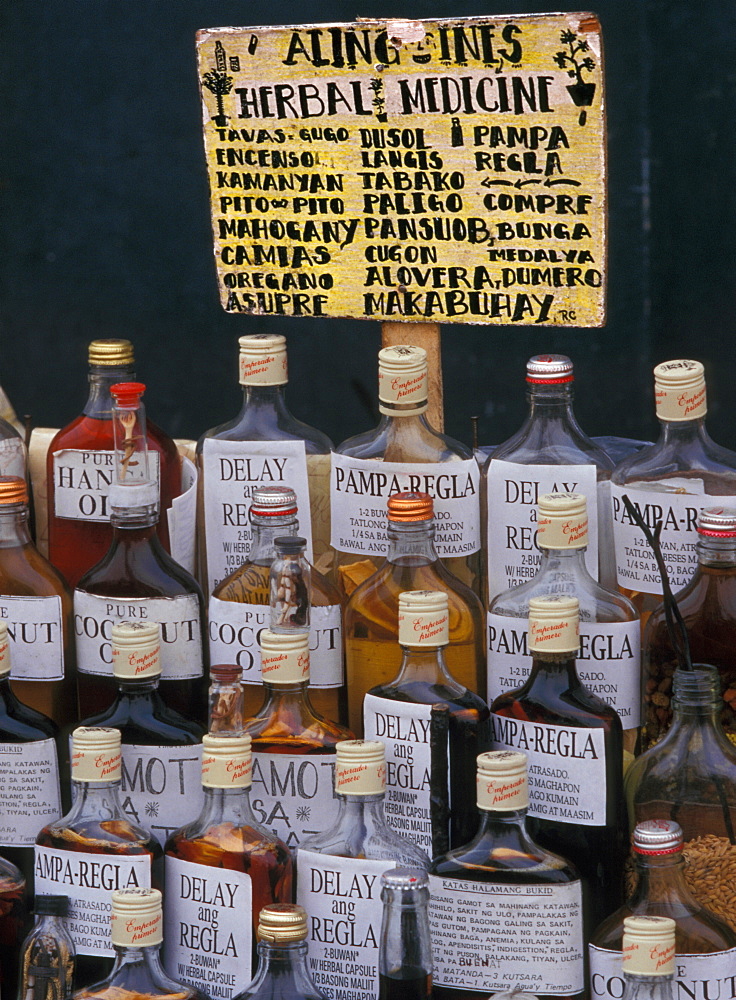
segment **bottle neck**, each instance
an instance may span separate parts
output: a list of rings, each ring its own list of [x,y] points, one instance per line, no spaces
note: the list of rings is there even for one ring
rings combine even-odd
[[[570,575],[590,577],[585,561],[587,546],[565,549],[553,549],[540,546],[539,549],[541,557],[540,566],[536,576],[538,580],[544,573],[560,571]]]
[[[427,565],[437,561],[438,556],[434,543],[435,526],[433,520],[404,523],[389,520],[387,526],[388,545],[386,557],[389,563],[402,564]]]
[[[444,651],[446,647],[433,647],[419,648],[401,645],[403,657],[399,672],[392,684],[398,686],[403,684],[420,683],[426,683],[432,685],[443,685],[449,688],[454,688],[459,693],[466,690],[453,679],[446,666],[444,658]]]
[[[311,990],[315,990],[313,984],[309,983],[309,974],[307,968],[307,942],[304,940],[277,944],[261,940],[257,945],[258,957],[258,965],[256,975],[249,988],[249,994],[256,996],[259,988],[267,979],[279,979],[279,995],[288,996],[292,995],[297,996],[304,992],[307,984]]]
[[[527,385],[527,398],[529,405],[529,419],[534,421],[543,420],[550,420],[568,422],[573,425],[577,426],[573,410],[573,383],[566,383],[561,385]]]
[[[28,525],[29,512],[26,504],[12,504],[0,508],[0,548],[13,548],[32,543]]]
[[[161,945],[151,945],[144,947],[123,947],[114,945],[115,957],[113,967],[105,982],[107,986],[130,990],[139,996],[162,994],[163,990],[181,995],[181,986],[169,978],[161,963]]]
[[[479,827],[474,840],[475,844],[482,840],[487,842],[489,850],[500,849],[530,853],[539,850],[533,842],[526,828],[527,809],[503,811],[479,809]]]
[[[159,520],[159,511],[157,505],[148,505],[144,507],[120,508],[113,508],[111,515],[111,521],[114,539],[127,542],[153,539],[156,535],[155,529]]]
[[[72,785],[74,792],[72,808],[64,819],[67,825],[72,825],[77,822],[92,822],[97,824],[105,820],[126,818],[123,809],[120,798],[121,780],[97,782],[76,781],[72,779]]]
[[[704,447],[710,443],[710,438],[705,427],[705,417],[691,420],[659,420],[661,430],[660,445],[678,448],[692,446]]]
[[[198,826],[207,828],[220,823],[231,823],[237,828],[248,826],[253,827],[260,826],[252,810],[250,798],[250,787],[224,788],[216,788],[204,786],[203,791],[204,803]]]
[[[568,652],[560,653],[546,653],[542,657],[537,650],[530,650],[532,657],[532,666],[528,682],[531,686],[537,681],[542,681],[554,689],[561,691],[580,687],[580,682],[577,672],[576,655]]]
[[[158,690],[160,679],[160,674],[156,676],[135,680],[125,677],[115,677],[119,692],[123,696],[129,698],[149,697]]]
[[[384,889],[381,896],[384,901],[379,948],[379,974],[399,980],[418,979],[423,973],[430,977],[432,970],[432,955],[428,911],[428,892],[425,888],[423,895],[427,898],[418,898],[419,894],[415,891]]]
[[[722,570],[736,568],[736,538],[725,538],[698,534],[696,548],[700,565]]]
[[[684,878],[684,860],[681,851],[666,855],[642,855],[634,851],[635,865],[639,878],[629,904],[630,908],[635,908],[638,904],[646,902],[666,902],[688,904],[695,910],[700,906],[691,893]]]
[[[623,973],[624,987],[622,1000],[673,1000],[673,985],[674,975],[641,976],[625,972]]]
[[[248,558],[248,562],[269,567],[276,557],[275,538],[281,536],[294,536],[298,535],[299,525],[297,518],[292,515],[281,517],[268,518],[268,521],[254,518],[252,522],[252,539],[250,552]]]
[[[90,387],[88,399],[83,411],[86,416],[98,419],[112,419],[112,400],[109,388],[116,383],[134,380],[134,368],[132,364],[116,366],[90,366],[88,378]]]
[[[276,420],[291,416],[287,408],[285,398],[286,384],[272,386],[250,385],[242,385],[243,395],[243,406],[240,414],[259,412],[259,418],[265,422],[271,418]]]
[[[384,810],[385,792],[379,794],[369,795],[354,795],[335,793],[340,805],[340,811],[335,825],[346,825],[350,827],[369,828],[381,827],[386,825]]]

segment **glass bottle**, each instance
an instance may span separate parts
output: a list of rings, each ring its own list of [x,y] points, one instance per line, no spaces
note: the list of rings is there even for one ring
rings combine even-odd
[[[633,915],[653,915],[670,917],[676,921],[676,974],[678,985],[682,984],[683,996],[696,981],[702,997],[718,996],[718,985],[736,970],[736,936],[730,928],[699,904],[690,891],[684,877],[684,860],[682,854],[682,831],[678,824],[670,820],[650,820],[636,825],[632,839],[633,853],[638,879],[635,889],[624,905],[601,924],[594,933],[589,946],[591,994],[594,999],[620,996],[623,990],[621,970],[624,918]]]
[[[26,881],[18,868],[0,856],[0,1000],[16,1000],[19,972],[19,952],[26,922]]]
[[[50,717],[59,725],[68,724],[76,718],[76,682],[71,593],[58,571],[41,555],[32,542],[28,526],[28,493],[26,480],[18,477],[2,477],[0,481],[0,616],[8,623],[13,662],[11,684],[14,692],[25,704]]]
[[[723,733],[719,718],[721,703],[718,671],[709,665],[699,664],[692,670],[675,670],[673,677],[673,723],[662,740],[635,760],[626,774],[625,788],[630,826],[651,819],[671,819],[679,824],[683,832],[687,882],[697,901],[736,931],[736,911],[731,890],[736,862],[736,750]]]
[[[531,831],[542,846],[573,859],[582,877],[586,939],[603,918],[623,903],[623,866],[625,855],[625,816],[623,794],[623,761],[621,721],[615,711],[581,685],[574,660],[579,647],[577,599],[564,594],[530,599],[528,646],[533,658],[531,676],[521,688],[498,697],[490,708],[494,748],[527,751],[529,758]]]
[[[262,629],[268,627],[270,595],[269,572],[276,555],[275,538],[300,534],[295,490],[284,486],[263,486],[252,489],[249,513],[251,540],[248,556],[231,574],[216,587],[209,601],[210,658],[212,662],[235,663],[242,667],[246,712],[253,715],[261,703],[261,681],[258,648],[258,638]],[[342,598],[335,585],[311,565],[309,596],[311,611],[310,647],[312,664],[311,697],[316,710],[330,718],[344,719],[346,712],[346,696],[343,659]]]
[[[0,476],[13,476],[28,480],[28,457],[26,445],[19,431],[7,420],[0,416]]]
[[[287,535],[274,538],[275,556],[269,571],[270,629],[276,632],[290,631],[296,629],[310,631],[310,610],[311,568],[305,557],[306,540],[296,535],[291,536]]]
[[[389,496],[387,527],[389,545],[385,559],[378,570],[356,587],[348,600],[344,617],[349,718],[350,729],[362,735],[362,709],[364,696],[372,686],[389,682],[398,673],[403,655],[398,644],[398,602],[400,593],[415,590],[435,590],[447,593],[449,605],[449,643],[445,657],[448,669],[460,684],[484,698],[485,689],[483,608],[478,597],[446,568],[446,560],[440,560],[434,545],[435,529],[432,500],[427,493],[401,492]]]
[[[477,827],[477,813],[474,807],[474,768],[477,755],[490,747],[489,709],[483,700],[459,683],[449,673],[443,656],[449,641],[448,595],[440,591],[410,591],[399,594],[398,639],[403,658],[398,674],[386,684],[371,688],[364,700],[364,732],[367,739],[381,739],[386,746],[387,786],[391,807],[387,821],[398,833],[402,833],[433,857],[470,840]]]
[[[157,490],[149,465],[144,408],[141,399],[145,386],[140,383],[121,383],[110,388],[114,397],[113,426],[115,436],[114,481],[110,488],[112,542],[104,558],[83,576],[74,592],[75,633],[79,676],[78,695],[81,715],[88,716],[106,710],[117,696],[117,686],[112,673],[111,630],[114,623],[126,620],[157,622],[161,626],[162,652],[161,695],[169,706],[190,719],[203,719],[205,702],[204,673],[205,644],[203,595],[194,578],[171,558],[163,548],[155,530],[159,516]]]
[[[313,969],[330,970],[314,974],[317,984],[329,998],[335,998],[344,982],[351,979],[350,967],[362,966],[360,990],[373,997],[380,991],[377,970],[382,912],[379,877],[387,869],[402,865],[427,870],[430,858],[409,840],[398,835],[388,826],[384,813],[385,787],[385,747],[380,741],[351,740],[338,743],[335,773],[335,792],[341,802],[338,817],[327,830],[303,841],[297,852],[297,901],[310,915],[310,963]],[[360,891],[350,891],[356,884]]]
[[[263,702],[255,717],[245,720],[244,729],[251,738],[253,765],[251,803],[258,822],[294,850],[304,838],[326,827],[337,817],[340,805],[333,792],[337,742],[354,738],[348,729],[317,714],[311,705],[309,680],[310,670],[309,633],[297,631],[279,633],[264,629],[260,638],[263,685]]]
[[[228,422],[205,432],[197,444],[197,460],[199,468],[199,571],[203,588],[209,595],[239,566],[252,544],[251,527],[248,520],[248,499],[258,486],[286,484],[295,490],[300,510],[311,512],[311,518],[303,518],[302,532],[308,540],[308,558],[319,565],[325,556],[329,564],[329,509],[328,496],[330,439],[319,431],[296,419],[286,407],[285,388],[288,381],[286,343],[282,335],[258,334],[240,337],[240,383],[243,387],[243,405],[239,414]]]
[[[487,592],[489,601],[508,589],[524,582],[538,570],[541,558],[535,546],[536,508],[540,494],[571,492],[584,494],[588,503],[590,541],[585,557],[590,575],[606,586],[615,586],[615,571],[611,552],[609,480],[614,463],[581,429],[573,412],[574,369],[571,360],[563,355],[546,354],[531,357],[526,366],[527,396],[530,412],[519,431],[493,451],[484,471],[487,496]]]
[[[209,969],[206,956],[216,954],[220,957],[218,968],[235,994],[251,982],[255,961],[255,933],[259,911],[270,903],[291,901],[293,865],[288,847],[256,821],[250,802],[252,760],[250,736],[215,736],[208,734],[203,737],[202,781],[205,801],[199,816],[170,836],[166,844],[165,937],[165,967],[180,974],[189,985],[207,991]]]
[[[35,919],[33,928],[22,944],[20,954],[20,979],[17,1000],[71,1000],[75,975],[76,954],[73,941],[65,923],[69,907],[69,901],[65,895],[36,895],[34,907]]]
[[[478,755],[476,800],[481,819],[474,836],[467,844],[433,860],[430,870],[430,918],[436,966],[434,987],[436,1000],[472,1000],[493,990],[511,990],[519,984],[534,985],[535,992],[544,998],[558,995],[573,996],[582,1000],[584,993],[583,903],[580,876],[570,862],[541,848],[528,834],[525,821],[529,803],[526,753],[503,751]],[[552,955],[564,957],[564,961],[554,961]]]
[[[539,496],[536,542],[541,556],[537,574],[534,578],[499,595],[491,601],[488,616],[488,690],[493,697],[519,686],[528,678],[531,660],[526,644],[526,622],[529,611],[529,598],[563,593],[576,597],[580,604],[578,675],[585,686],[618,712],[624,729],[624,748],[632,754],[637,748],[641,715],[641,672],[640,629],[637,611],[631,601],[614,590],[601,586],[590,575],[585,560],[588,543],[587,501],[584,495],[577,493],[552,493]]]
[[[379,1000],[431,1000],[433,964],[428,912],[429,898],[428,877],[424,869],[408,868],[397,868],[381,874],[381,895],[383,910],[379,948]]]
[[[692,662],[712,664],[719,670],[722,701],[720,712],[722,726],[732,742],[736,742],[736,654],[733,648],[733,639],[736,628],[736,508],[709,507],[699,512],[697,523],[697,551],[698,563],[690,582],[674,596],[685,625]],[[652,613],[647,622],[642,641],[642,658],[646,736],[647,745],[653,745],[664,735],[672,720],[672,680],[677,662],[666,625],[664,607],[661,603]]]
[[[622,964],[624,987],[622,1000],[674,1000],[673,984],[675,965],[675,922],[671,918],[654,916],[632,916],[625,919],[624,926]]]
[[[83,985],[101,980],[112,967],[114,954],[108,929],[99,922],[100,913],[109,912],[111,890],[118,888],[149,888],[162,883],[162,850],[157,840],[147,829],[132,823],[124,813],[120,797],[121,775],[121,737],[117,729],[79,727],[72,735],[71,777],[74,791],[74,805],[64,817],[42,828],[36,839],[34,876],[36,894],[54,894],[63,890],[69,898],[69,927],[77,954],[77,983]]]
[[[397,491],[428,492],[433,498],[438,525],[437,550],[453,573],[479,593],[480,581],[480,471],[470,448],[432,428],[426,417],[428,401],[428,372],[426,351],[419,347],[400,345],[382,348],[378,356],[378,386],[380,421],[374,429],[346,440],[333,452],[330,494],[332,547],[337,553],[336,583],[347,596],[378,567],[390,544],[384,532],[388,498]]]
[[[656,412],[661,428],[660,440],[630,456],[617,465],[611,478],[614,544],[619,588],[632,599],[639,610],[643,629],[650,614],[662,601],[661,581],[652,552],[640,530],[625,509],[622,496],[627,495],[651,529],[661,518],[663,527],[660,539],[671,588],[675,593],[687,584],[697,565],[695,534],[697,514],[702,507],[725,502],[736,493],[736,454],[715,444],[705,430],[706,390],[703,365],[698,361],[676,360],[658,365],[654,368]]]
[[[126,339],[94,340],[89,346],[89,373],[90,393],[82,414],[57,433],[49,446],[47,464],[49,558],[72,588],[85,572],[103,558],[111,543],[112,529],[110,522],[109,489],[114,477],[111,385],[132,379],[134,375],[133,345]],[[161,511],[166,512],[181,491],[181,460],[173,440],[149,420],[147,427],[147,440],[152,459],[152,477],[160,486]],[[159,541],[169,551],[168,517],[163,516],[157,525]]]
[[[214,735],[228,735],[241,736],[245,731],[244,726],[245,716],[241,667],[235,665],[211,665],[210,672],[208,731]]]
[[[115,890],[111,897],[111,939],[115,954],[114,966],[103,981],[90,984],[74,993],[74,1000],[120,1000],[124,998],[144,1000],[210,1000],[209,995],[186,984],[186,980],[171,978],[163,968],[160,955],[163,936],[162,896],[158,889]]]
[[[123,622],[112,625],[111,638],[113,675],[118,689],[115,701],[106,711],[83,721],[82,727],[113,727],[121,732],[122,772],[121,794],[125,813],[136,824],[145,825],[163,846],[169,834],[199,813],[203,800],[201,787],[202,725],[187,719],[167,706],[158,689],[161,675],[161,646],[159,625],[151,622]]]

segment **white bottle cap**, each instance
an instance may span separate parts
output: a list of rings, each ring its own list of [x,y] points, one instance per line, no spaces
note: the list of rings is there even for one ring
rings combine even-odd
[[[71,780],[81,782],[113,782],[121,780],[121,735],[119,729],[102,727],[79,727],[72,732]]]
[[[543,653],[576,653],[579,647],[579,603],[577,598],[565,595],[553,595],[543,598],[529,598],[529,620],[528,649]]]
[[[249,735],[232,735],[222,736],[206,734],[202,738],[203,749],[202,764],[202,783],[203,787],[224,788],[250,788],[252,781],[251,739]]]
[[[529,804],[527,769],[527,755],[521,752],[504,750],[482,753],[477,758],[477,807],[485,811],[515,811],[528,808]]]
[[[381,349],[378,356],[379,362],[378,379],[379,411],[383,414],[396,416],[421,414],[426,411],[428,403],[428,377],[427,354],[423,348],[406,345],[396,345]]]
[[[302,683],[309,680],[310,670],[309,633],[296,631],[277,633],[266,629],[261,632],[259,641],[261,652],[261,670],[263,683],[272,684],[287,684]]]
[[[114,890],[112,897],[111,932],[113,946],[124,947],[141,947],[162,945],[163,937],[162,894],[158,889],[152,888]]]
[[[10,647],[7,629],[7,623],[0,619],[0,678],[4,677],[10,673],[11,667],[11,660]]]
[[[686,421],[705,417],[707,409],[706,389],[703,366],[700,362],[682,359],[662,363],[654,367],[656,412],[658,419],[666,421]]]
[[[281,335],[265,334],[257,334],[239,337],[239,380],[242,385],[276,386],[286,384],[288,380],[286,345],[285,337]]]
[[[385,790],[385,745],[379,740],[350,740],[338,742],[336,746],[335,791],[340,794],[353,795],[368,795],[383,794]]]
[[[588,546],[588,521],[586,496],[576,493],[551,493],[538,496],[538,527],[537,542],[540,548],[549,549],[578,549]]]
[[[436,647],[446,646],[449,641],[449,623],[448,596],[446,592],[417,590],[399,593],[398,626],[398,640],[400,645],[417,648]]]
[[[161,656],[160,627],[157,622],[123,621],[112,625],[111,637],[113,674],[116,678],[124,680],[141,680],[161,675]]]
[[[655,916],[631,916],[624,919],[622,966],[624,973],[642,976],[672,976],[675,971],[675,921],[671,918]]]

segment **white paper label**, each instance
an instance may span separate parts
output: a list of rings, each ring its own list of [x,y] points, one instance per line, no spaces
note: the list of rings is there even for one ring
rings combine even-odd
[[[581,647],[577,659],[578,675],[584,685],[618,712],[625,730],[636,728],[641,724],[641,696],[640,625],[638,621],[605,624],[581,620],[579,626]],[[487,617],[487,674],[489,702],[499,695],[522,686],[529,676],[532,660],[528,652],[526,620],[497,614],[489,613]]]
[[[340,800],[334,795],[334,772],[336,757],[335,753],[306,755],[253,752],[252,759],[251,805],[257,820],[293,850],[307,837],[331,828],[338,814]]]
[[[528,757],[528,776],[530,803],[529,815],[558,822],[587,826],[606,826],[606,778],[605,735],[603,729],[557,726],[520,720],[491,713],[491,741],[495,750],[511,749],[525,752]]]
[[[22,743],[0,743],[0,846],[32,847],[39,832],[46,825],[62,815],[60,798],[59,777],[56,742],[52,739]]]
[[[169,975],[177,981],[198,989],[219,1000],[228,1000],[245,989],[252,979],[252,887],[250,875],[236,871],[197,864],[166,856],[165,861],[164,928],[164,964]]]
[[[148,746],[122,744],[122,770],[121,799],[124,812],[132,822],[150,831],[163,846],[169,834],[197,817],[204,800],[201,778],[202,745]]]
[[[69,902],[69,910],[65,925],[73,940],[78,955],[102,955],[112,957],[114,953],[111,941],[111,897],[113,891],[131,888],[151,888],[151,858],[149,854],[133,856],[66,851],[40,846],[35,846],[35,894],[67,895]]]
[[[14,476],[26,479],[27,475],[27,457],[25,445],[19,436],[13,436],[0,439],[0,476]]]
[[[209,593],[244,562],[252,546],[252,532],[249,516],[252,492],[257,487],[278,485],[292,488],[296,493],[299,516],[300,533],[307,541],[306,559],[312,562],[312,536],[306,454],[304,441],[229,441],[206,438],[203,445],[204,526],[207,554],[207,576]]]
[[[54,512],[56,517],[93,522],[106,522],[110,521],[109,490],[115,476],[115,453],[111,450],[65,449],[53,454],[54,491]],[[159,483],[159,453],[151,449],[148,454],[150,474],[154,482]]]
[[[188,457],[182,457],[181,484],[182,493],[173,499],[172,505],[166,513],[168,521],[171,557],[181,566],[194,576],[196,565],[195,560],[196,538],[196,505],[198,474],[196,467]]]
[[[156,622],[161,625],[161,662],[163,679],[188,679],[201,677],[203,673],[203,652],[198,599],[195,594],[167,598],[113,598],[93,595],[78,589],[74,591],[74,621],[78,670],[81,673],[112,677],[111,631],[113,624],[126,620]]]
[[[502,885],[429,875],[430,897],[429,916],[435,966],[434,981],[437,985],[486,992],[523,990],[527,993],[549,994],[563,996],[579,993],[584,987],[584,954],[582,920],[582,894],[580,881],[558,885]]]
[[[11,678],[15,680],[42,681],[62,680],[64,676],[64,652],[61,598],[57,595],[42,597],[14,596],[2,595],[0,599],[0,617],[7,624],[11,658]]]
[[[697,535],[696,525],[698,513],[706,506],[733,506],[734,497],[705,495],[703,481],[685,478],[667,480],[650,488],[611,484],[614,540],[618,585],[626,589],[651,594],[662,595],[660,576],[652,550],[643,533],[626,511],[622,497],[626,495],[639,511],[648,527],[653,528],[658,520],[663,520],[660,544],[672,591],[676,593],[689,582],[698,564],[696,549]],[[655,487],[666,485],[666,491]],[[688,492],[674,493],[679,488]]]
[[[736,947],[726,951],[710,954],[677,954],[675,960],[675,980],[673,984],[673,996],[694,1000],[732,1000],[736,995]],[[591,944],[588,946],[590,965],[591,1000],[621,1000],[624,990],[624,981],[622,973],[622,952],[603,949]]]
[[[547,493],[573,492],[584,494],[587,500],[589,542],[585,557],[587,569],[596,580],[598,575],[598,495],[597,470],[594,465],[525,465],[492,458],[487,475],[487,563],[489,600],[512,587],[527,582],[537,574],[542,559],[536,543],[538,507],[538,496]]]
[[[385,554],[387,543],[387,503],[389,496],[399,491],[426,492],[434,499],[435,547],[441,557],[467,556],[480,548],[479,468],[475,459],[438,463],[395,463],[354,458],[333,452],[330,489],[331,513],[331,545],[340,551],[373,556]]]
[[[380,897],[380,875],[396,866],[394,861],[358,859],[319,854],[300,849],[297,858],[297,903],[305,908],[308,915],[308,968],[314,983],[331,1000],[349,994],[371,1000],[379,996],[378,954],[383,906]]]

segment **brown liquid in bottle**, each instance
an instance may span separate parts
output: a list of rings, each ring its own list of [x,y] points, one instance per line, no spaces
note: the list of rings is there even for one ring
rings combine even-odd
[[[379,973],[379,1000],[430,1000],[433,994],[432,987],[432,976],[426,970],[409,968],[402,969],[399,977]]]
[[[0,857],[0,1000],[16,1000],[19,970],[18,966],[19,954],[26,927],[26,913],[25,904],[26,884],[20,873]]]

